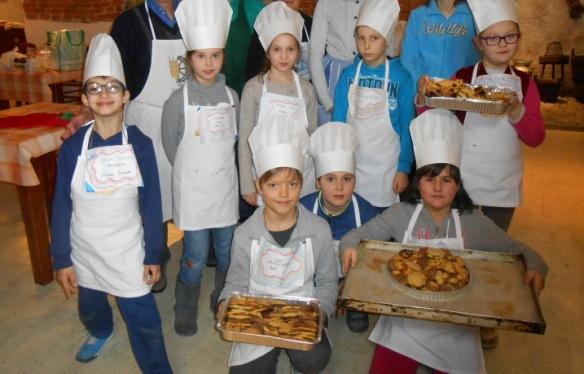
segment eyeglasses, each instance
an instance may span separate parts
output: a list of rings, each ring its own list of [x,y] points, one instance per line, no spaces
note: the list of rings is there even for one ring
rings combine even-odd
[[[97,95],[101,94],[102,90],[105,89],[108,93],[112,94],[116,94],[125,89],[123,84],[117,81],[110,81],[104,85],[94,82],[87,84],[84,91],[86,94],[93,95]]]
[[[506,44],[517,44],[518,41],[521,35],[520,33],[512,33],[514,34],[509,34],[502,36],[491,36],[481,37],[481,39],[485,41],[488,46],[496,46],[500,44],[501,40],[504,40]]]

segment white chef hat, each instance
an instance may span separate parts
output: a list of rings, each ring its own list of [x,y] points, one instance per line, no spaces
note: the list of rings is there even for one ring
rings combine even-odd
[[[309,138],[306,129],[296,120],[290,116],[274,114],[269,121],[260,122],[253,130],[248,140],[252,152],[255,169],[258,176],[262,175],[269,170],[280,167],[287,167],[296,169],[302,172],[304,167],[304,158],[308,153]]]
[[[176,20],[186,47],[188,51],[203,49],[220,48],[224,48],[227,40],[233,10],[227,0],[183,0],[178,6],[175,12]]]
[[[95,36],[92,40],[86,57],[84,75],[84,82],[93,77],[106,76],[115,78],[126,86],[124,71],[121,56],[117,46],[115,42],[109,34],[101,33]]]
[[[382,35],[387,40],[389,40],[397,22],[400,10],[399,4],[397,0],[365,0],[365,1],[360,9],[356,27],[361,26],[367,26],[373,29]]]
[[[412,121],[410,128],[417,168],[432,164],[441,163],[445,163],[460,167],[462,148],[463,128],[459,120],[451,111],[442,109],[433,109],[426,111]]]
[[[353,127],[347,124],[340,122],[329,122],[319,127],[312,135],[310,139],[310,152],[315,160],[317,177],[332,172],[345,172],[355,174],[356,163],[355,158],[355,153],[359,146],[357,135]]]
[[[258,15],[254,24],[254,28],[265,51],[267,51],[272,41],[280,34],[287,33],[292,35],[300,44],[302,41],[302,32],[304,21],[300,13],[294,10],[281,1],[274,1],[263,8]]]
[[[511,21],[518,23],[517,5],[515,0],[468,0],[468,4],[471,9],[474,18],[479,32],[481,32],[492,25],[504,21]]]

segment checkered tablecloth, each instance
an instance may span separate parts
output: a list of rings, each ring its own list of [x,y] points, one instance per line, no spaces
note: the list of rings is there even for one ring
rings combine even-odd
[[[41,73],[14,72],[0,71],[0,100],[11,100],[20,101],[28,103],[52,102],[52,92],[48,84],[59,82],[73,80],[82,80],[83,70],[72,70],[70,71],[53,71]]]
[[[62,143],[60,136],[64,130],[63,128],[47,127],[25,128],[16,128],[0,129],[0,182],[6,182],[24,186],[32,186],[41,184],[30,161],[31,159],[58,149]],[[0,117],[10,117],[42,112],[48,113],[69,112],[79,112],[79,106],[70,104],[38,103],[0,111]]]

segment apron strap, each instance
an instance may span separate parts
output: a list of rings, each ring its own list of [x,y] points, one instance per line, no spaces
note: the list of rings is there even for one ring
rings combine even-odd
[[[459,241],[459,249],[464,249],[464,242],[462,234],[461,225],[460,214],[458,210],[457,209],[453,209],[452,211],[452,215],[454,220],[456,235],[456,237]]]
[[[310,43],[310,36],[308,32],[305,24],[304,23],[303,28],[304,34],[306,37],[308,43]]]
[[[186,125],[188,122],[189,121],[188,116],[188,90],[187,85],[188,85],[185,81],[185,83],[183,86],[183,101],[184,113],[185,127],[185,131],[183,132],[186,132]]]
[[[362,60],[358,63],[354,77],[353,84],[355,84],[358,88],[358,81],[360,74],[361,67],[363,62],[363,60]]]
[[[413,229],[423,207],[423,204],[419,203],[418,204],[409,222],[407,230],[404,235],[404,239],[401,241],[405,243],[410,242],[411,236]]]
[[[362,224],[360,216],[360,210],[357,199],[356,198],[354,194],[353,193],[352,200],[354,210],[355,218],[356,228],[360,227]]]
[[[474,84],[474,83],[476,79],[478,70],[479,62],[477,62],[474,66],[470,84]]]
[[[300,83],[299,78],[296,72],[294,71],[292,71],[296,87],[298,96],[299,99],[304,100],[303,94],[302,92]]]
[[[94,126],[94,121],[92,121],[89,125],[89,127],[84,137],[83,143],[82,145],[81,156],[85,156],[89,145],[89,140],[91,136]]]
[[[152,35],[153,40],[156,40],[156,34],[155,34],[153,26],[149,12],[149,8],[148,4],[149,0],[146,0],[144,3],[148,19],[150,28]]]
[[[225,86],[226,92],[229,99],[229,103],[232,107],[234,106],[234,102],[232,94],[226,84]]]
[[[314,203],[312,211],[314,214],[318,215],[319,201],[320,197],[320,193],[319,193],[316,198]]]

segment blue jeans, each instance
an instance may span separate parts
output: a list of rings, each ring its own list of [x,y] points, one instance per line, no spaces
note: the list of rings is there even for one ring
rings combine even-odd
[[[165,347],[161,326],[161,320],[153,295],[150,293],[141,297],[129,298],[116,297],[119,308],[126,323],[131,347],[137,362],[142,372],[147,373],[172,373]],[[90,334],[97,338],[106,338],[113,332],[113,319],[112,310],[105,292],[95,290],[79,286],[79,314],[82,322]]]
[[[180,263],[179,280],[185,284],[197,284],[201,282],[202,278],[202,272],[206,265],[209,251],[210,241],[210,235],[212,235],[217,264],[216,272],[226,273],[229,266],[231,244],[236,225],[232,225],[226,227],[189,231],[184,231],[184,245],[183,254]]]

